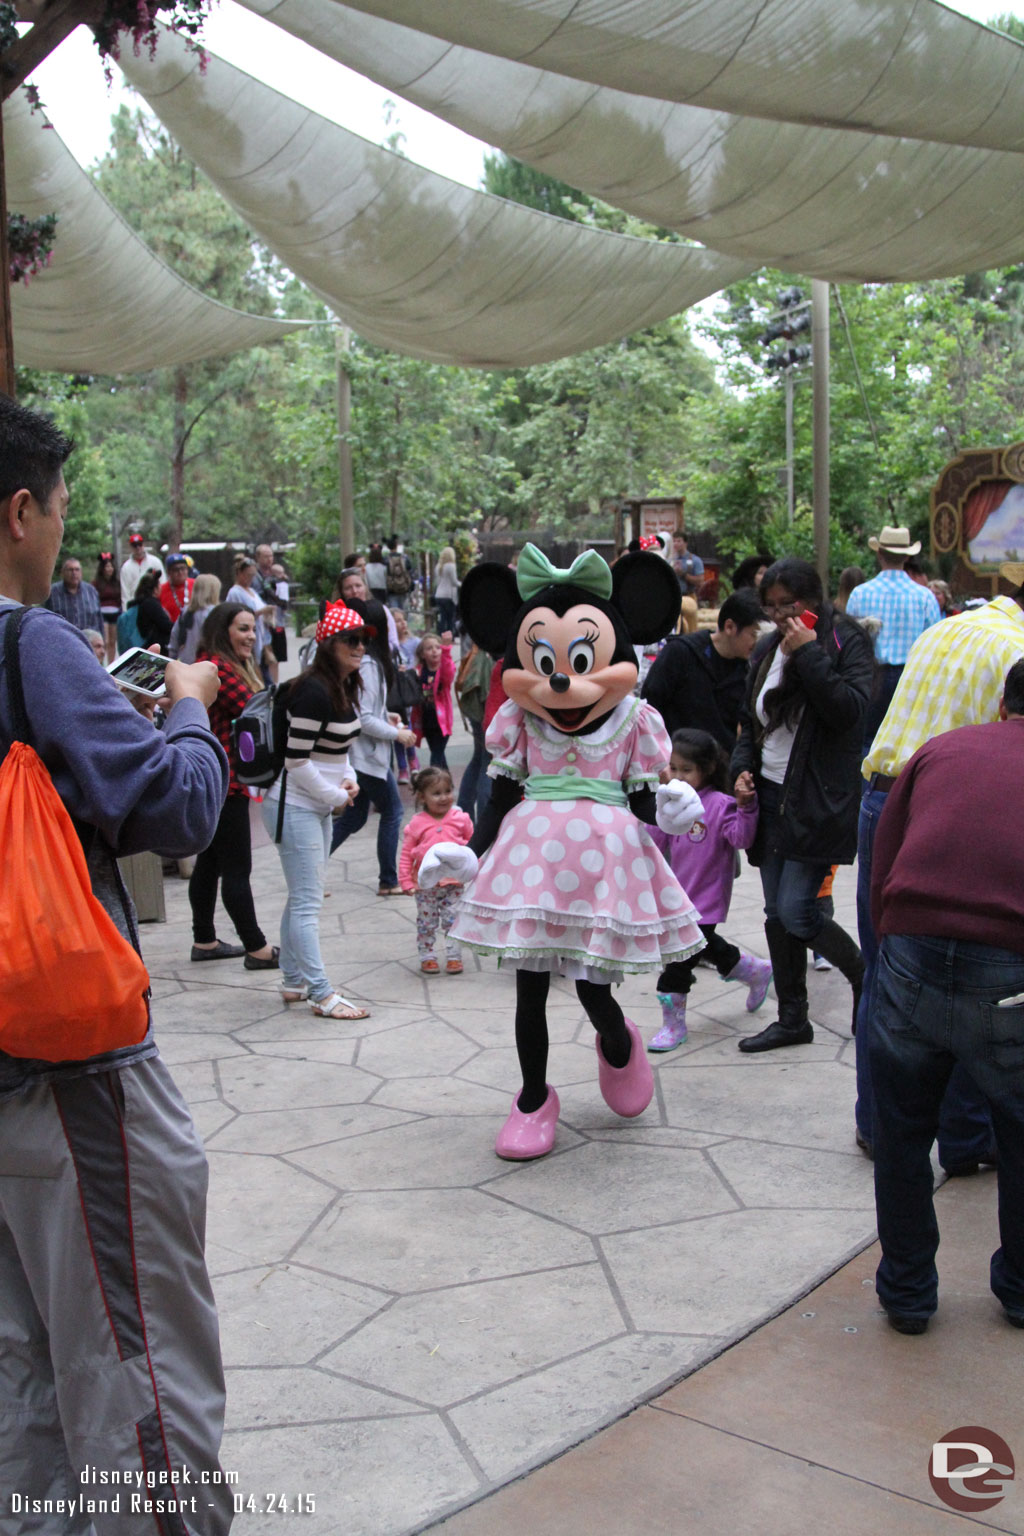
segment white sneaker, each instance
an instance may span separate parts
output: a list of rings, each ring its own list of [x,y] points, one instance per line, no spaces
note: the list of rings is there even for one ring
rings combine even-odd
[[[832,965],[824,956],[815,954],[813,961],[813,970],[820,972],[827,972],[833,969]]]

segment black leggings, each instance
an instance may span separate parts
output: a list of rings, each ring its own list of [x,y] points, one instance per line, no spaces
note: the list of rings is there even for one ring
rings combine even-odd
[[[250,884],[252,859],[248,795],[230,793],[222,810],[212,842],[197,858],[189,884],[189,897],[192,910],[194,943],[209,944],[216,940],[215,913],[219,881],[224,906],[245,949],[252,954],[266,945],[266,939],[257,921]]]
[[[685,960],[670,962],[659,976],[656,991],[686,995],[692,986],[696,966],[706,955],[714,964],[720,976],[724,978],[730,974],[741,959],[741,952],[738,947],[730,943],[716,932],[716,924],[699,924],[700,930],[706,940],[706,949]]]
[[[548,1051],[546,1005],[551,973],[518,970],[515,1026],[517,1051],[523,1076],[523,1088],[519,1097],[520,1107],[527,1114],[538,1108],[545,1100]],[[577,995],[595,1029],[601,1037],[601,1050],[610,1066],[619,1067],[626,1065],[630,1057],[631,1041],[620,1006],[612,995],[611,985],[581,981],[575,982]]]
[[[424,727],[423,734],[428,746],[430,757],[430,765],[448,769],[445,753],[446,746],[450,738],[441,732],[435,717],[435,723]]]

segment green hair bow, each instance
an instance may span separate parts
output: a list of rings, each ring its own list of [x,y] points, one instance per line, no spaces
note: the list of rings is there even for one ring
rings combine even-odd
[[[605,600],[612,594],[612,572],[605,560],[595,550],[588,550],[579,555],[569,568],[557,568],[533,543],[526,543],[517,563],[516,578],[519,594],[525,602],[549,585],[575,585]]]

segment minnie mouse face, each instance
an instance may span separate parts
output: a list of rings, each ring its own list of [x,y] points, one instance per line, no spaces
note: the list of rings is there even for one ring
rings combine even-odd
[[[634,689],[639,674],[633,644],[653,641],[666,634],[679,615],[680,589],[668,563],[650,554],[626,555],[611,570],[595,551],[584,551],[567,571],[555,568],[539,550],[527,543],[521,554],[516,574],[496,564],[481,564],[467,573],[460,595],[460,610],[466,630],[480,648],[503,658],[502,682],[506,693],[520,708],[567,734],[590,731]]]
[[[534,606],[524,615],[516,638],[516,656],[519,666],[504,666],[503,679],[506,694],[526,712],[545,718],[559,731],[575,734],[608,713],[635,688],[638,672],[634,657],[624,658],[611,617],[593,602],[582,601],[560,615],[550,606]]]

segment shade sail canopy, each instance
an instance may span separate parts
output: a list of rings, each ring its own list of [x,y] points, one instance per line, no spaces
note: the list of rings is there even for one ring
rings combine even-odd
[[[434,361],[494,366],[525,365],[588,349],[675,314],[751,270],[751,261],[692,247],[633,239],[567,222],[449,181],[346,131],[212,55],[204,73],[177,37],[164,33],[155,59],[124,53],[120,66],[186,152],[269,247],[363,337],[404,353]]]
[[[661,100],[815,126],[846,127],[961,145],[1024,151],[1024,48],[932,0],[468,0],[351,0],[354,8],[457,44],[596,84]]]
[[[835,280],[923,279],[1012,262],[1024,251],[1024,155],[844,129],[819,128],[658,101],[594,85],[448,43],[331,0],[240,0],[243,4],[329,55],[469,132],[542,170],[636,214],[731,255]],[[1011,57],[1024,52],[1009,42]]]
[[[134,372],[187,363],[274,341],[295,328],[294,323],[244,314],[207,297],[180,278],[147,248],[100,192],[56,134],[32,114],[19,91],[3,105],[8,206],[32,219],[55,211],[58,221],[52,264],[28,284],[12,284],[12,312],[17,360],[24,366],[65,371],[107,373]]]

